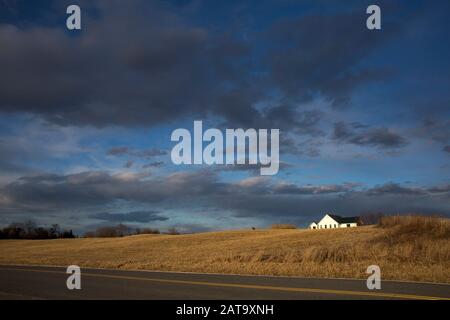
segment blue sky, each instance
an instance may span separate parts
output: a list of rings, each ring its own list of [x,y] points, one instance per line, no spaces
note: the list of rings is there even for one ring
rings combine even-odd
[[[365,26],[367,1],[199,1],[25,1],[2,0],[0,7],[0,225],[30,220],[40,224],[59,223],[80,233],[104,225],[121,222],[137,227],[176,228],[186,232],[235,228],[264,227],[274,223],[293,223],[303,226],[327,212],[348,216],[376,212],[450,215],[450,61],[448,1],[377,1],[382,11],[382,30],[368,31]],[[193,166],[176,166],[171,163],[171,132],[178,127],[192,129],[194,120],[203,120],[205,126],[222,128],[280,128],[281,168],[277,176],[261,177],[255,167]],[[74,2],[82,9],[82,30],[70,32],[65,27],[65,7]]]

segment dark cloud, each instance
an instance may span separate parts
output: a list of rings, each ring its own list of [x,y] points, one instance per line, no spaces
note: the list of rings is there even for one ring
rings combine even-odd
[[[149,149],[134,153],[134,155],[141,157],[148,158],[159,156],[167,155],[168,152],[166,150],[162,150],[154,148],[153,149]]]
[[[299,111],[295,106],[284,104],[269,109],[264,115],[264,117],[268,123],[264,127],[281,128],[283,131],[288,130],[298,135],[303,135],[320,136],[325,134],[320,128],[319,130],[319,125],[324,116],[324,112],[317,110],[307,110]]]
[[[233,211],[237,217],[251,217],[264,219],[264,221],[279,221],[279,219],[289,219],[305,225],[315,218],[319,218],[326,212],[331,212],[345,216],[352,216],[367,212],[383,212],[387,214],[413,213],[424,214],[439,214],[450,216],[450,204],[448,200],[450,193],[446,188],[439,188],[439,194],[434,194],[423,188],[410,188],[392,183],[368,189],[362,188],[362,185],[352,183],[340,185],[312,185],[302,186],[289,183],[279,185],[275,184],[264,189],[257,187],[265,192],[247,192],[239,191],[231,197],[223,198],[219,197],[217,201],[227,210]]]
[[[147,149],[142,150],[132,149],[128,147],[120,146],[122,147],[115,147],[111,148],[107,151],[107,155],[120,156],[126,155],[128,156],[132,156],[136,157],[149,159],[154,157],[167,155],[168,151],[155,148]]]
[[[428,189],[429,192],[434,193],[450,193],[450,184],[448,185],[440,186],[436,186]]]
[[[266,167],[260,164],[249,164],[248,161],[248,155],[246,155],[246,164],[241,164],[237,165],[235,164],[229,164],[219,165],[215,166],[215,171],[220,172],[231,172],[248,171],[255,175],[259,176],[260,174],[260,169],[264,167]],[[294,166],[286,162],[280,161],[279,165],[279,169],[280,171],[286,169],[293,167]]]
[[[375,187],[369,190],[368,190],[367,194],[372,195],[390,194],[391,195],[422,195],[426,194],[426,190],[419,188],[414,188],[404,187],[398,184],[394,183],[388,183],[383,185]]]
[[[450,120],[437,119],[427,115],[426,119],[423,121],[421,126],[417,130],[418,135],[424,137],[429,138],[437,142],[445,144],[450,144]],[[443,151],[448,151],[445,149],[450,146],[445,146]]]
[[[134,212],[122,213],[111,213],[103,212],[89,215],[89,218],[107,221],[112,222],[137,222],[144,223],[154,221],[165,221],[169,218],[159,215],[159,212],[155,211],[132,211]]]
[[[372,146],[382,148],[401,148],[407,145],[408,141],[403,137],[387,128],[374,128],[363,126],[359,124],[353,124],[349,125],[343,122],[337,122],[334,127],[333,139],[342,143],[348,143],[363,146]]]
[[[400,195],[395,196],[384,194],[376,197],[370,196],[362,192],[355,192],[344,196],[325,194],[311,196],[287,195],[237,195],[222,203],[225,209],[234,211],[236,216],[243,217],[251,217],[263,219],[265,221],[280,221],[280,219],[287,218],[297,221],[301,224],[305,225],[315,219],[323,216],[324,213],[329,212],[345,216],[353,216],[358,215],[364,212],[383,212],[387,214],[413,213],[428,214],[439,214],[450,216],[450,207],[448,204],[448,198],[422,197]]]
[[[108,155],[121,155],[128,154],[129,152],[129,148],[127,147],[114,147],[110,149],[107,152]]]
[[[17,179],[18,183],[21,184],[23,183],[28,184],[38,183],[51,184],[61,183],[67,180],[65,176],[54,173],[43,173],[39,174],[31,175],[21,177]],[[93,179],[95,175],[93,174],[87,173],[85,174],[80,174],[79,176],[84,176],[91,179],[87,182],[90,182],[101,181],[101,179],[95,180]],[[79,175],[72,175],[74,176],[78,176]],[[98,175],[96,176],[100,178]]]
[[[159,161],[157,162],[151,162],[143,165],[142,168],[145,169],[155,167],[160,167],[164,165],[164,162]]]
[[[322,141],[314,138],[304,139],[299,138],[299,136],[295,135],[289,135],[285,134],[280,137],[280,154],[290,154],[305,157],[318,157],[320,154],[320,148]]]
[[[221,184],[217,182],[217,178],[212,172],[204,171],[197,173],[180,172],[171,174],[163,178],[150,179],[148,174],[138,174],[130,173],[112,174],[100,171],[86,172],[66,175],[50,174],[41,174],[19,178],[15,181],[6,185],[0,189],[0,196],[3,200],[4,207],[0,205],[0,212],[26,212],[30,207],[37,211],[46,212],[70,208],[71,209],[108,205],[118,201],[138,202],[147,204],[156,203],[166,200],[183,200],[187,197],[198,196],[207,196],[215,192],[221,192]]]
[[[118,201],[131,204],[150,205],[160,212],[167,209],[182,210],[187,213],[200,207],[205,211],[210,211],[211,215],[218,214],[221,219],[232,216],[241,217],[252,217],[272,221],[284,217],[299,221],[305,221],[324,212],[334,212],[344,215],[353,215],[369,211],[382,211],[388,213],[404,213],[408,212],[431,213],[450,215],[449,191],[447,186],[424,188],[403,186],[395,183],[390,183],[366,189],[359,183],[350,183],[331,185],[300,185],[289,182],[277,182],[267,177],[257,176],[234,182],[223,182],[218,180],[218,173],[210,170],[203,170],[194,172],[178,172],[162,177],[153,177],[142,174],[111,174],[104,172],[90,172],[68,175],[46,174],[24,177],[0,189],[0,213],[6,216],[16,213],[28,214],[49,213],[64,215],[64,211],[81,212],[112,205]],[[95,217],[126,219],[140,219],[132,215],[117,215],[108,211]],[[91,214],[99,214],[97,210]]]
[[[301,194],[305,195],[310,194],[326,194],[346,192],[351,191],[354,187],[351,185],[328,185],[312,186],[314,185],[299,186],[295,184],[289,183],[282,183],[284,184],[279,184],[274,187],[274,192],[280,194]]]
[[[384,42],[388,40],[399,29],[394,25],[382,33],[371,32],[364,28],[366,16],[358,12],[329,15],[307,15],[300,18],[285,20],[271,27],[270,36],[274,44],[268,58],[273,83],[290,97],[296,97],[309,101],[317,95],[323,95],[336,106],[346,104],[351,97],[352,91],[357,87],[386,77],[389,73],[381,69],[357,68],[358,64]]]
[[[131,160],[130,160],[126,162],[124,166],[126,168],[130,168],[133,166],[134,162]]]
[[[216,94],[220,83],[228,80],[232,66],[225,61],[239,58],[239,51],[231,48],[242,45],[229,42],[225,39],[211,40],[207,30],[184,23],[175,13],[169,12],[155,2],[134,1],[126,4],[118,2],[102,2],[97,6],[98,14],[94,16],[86,14],[83,22],[86,30],[76,37],[72,37],[59,28],[33,26],[23,30],[11,25],[0,25],[0,42],[4,49],[0,53],[0,67],[3,72],[0,81],[0,109],[4,112],[28,112],[38,114],[48,120],[59,124],[90,125],[98,126],[113,125],[130,126],[155,124],[171,120],[187,114],[204,113],[212,102],[211,94]],[[223,72],[213,72],[219,64]],[[219,48],[229,48],[222,52]]]
[[[409,37],[401,37],[400,23],[434,37],[447,28],[421,28],[432,21],[430,13],[414,10],[424,20],[412,26],[407,4],[386,6],[382,32],[370,32],[365,27],[365,7],[353,0],[351,13],[348,4],[326,4],[329,10],[303,10],[280,19],[267,10],[263,15],[264,29],[246,28],[257,18],[254,13],[242,24],[232,26],[221,11],[221,19],[205,21],[204,16],[192,18],[205,5],[201,1],[189,7],[158,1],[80,1],[83,11],[83,30],[73,35],[60,26],[62,2],[55,3],[58,9],[38,9],[39,20],[19,21],[20,9],[13,18],[0,19],[0,111],[3,115],[25,113],[37,122],[42,118],[56,125],[95,126],[149,127],[162,124],[166,126],[197,117],[230,127],[280,128],[281,154],[318,157],[328,141],[326,122],[336,111],[327,107],[341,108],[350,104],[358,88],[379,82],[367,101],[367,91],[358,91],[359,105],[370,108],[373,98],[381,115],[369,119],[370,125],[354,122],[354,114],[344,114],[346,122],[335,123],[331,142],[393,150],[397,152],[409,142],[406,137],[390,128],[389,124],[375,125],[377,119],[392,119],[389,107],[402,116],[411,112],[408,96],[415,92],[424,98],[418,102],[422,111],[415,135],[438,142],[445,152],[449,152],[450,136],[448,117],[448,99],[444,96],[436,102],[437,95],[410,85],[418,75],[405,72],[417,61],[441,60],[418,55]],[[328,184],[307,185],[256,176],[239,181],[229,180],[237,175],[227,173],[242,170],[245,175],[257,173],[259,166],[225,166],[212,169],[152,176],[148,173],[117,173],[94,171],[72,174],[29,174],[33,165],[46,169],[56,164],[59,172],[90,164],[81,160],[79,149],[72,159],[52,158],[58,152],[46,147],[46,143],[26,142],[27,138],[15,139],[0,138],[0,172],[24,176],[0,187],[0,214],[8,219],[16,214],[27,216],[72,214],[75,220],[97,215],[106,219],[139,219],[149,212],[175,209],[184,221],[200,207],[224,220],[229,216],[248,217],[268,221],[284,218],[306,222],[329,211],[344,215],[355,215],[365,211],[442,213],[450,215],[448,186],[412,187],[393,182],[368,188],[355,184]],[[119,145],[106,151],[107,155],[117,157],[129,167],[138,162],[144,169],[164,165],[157,157],[167,155],[168,151],[155,148],[139,149]],[[429,70],[434,81],[422,81],[438,91],[446,88],[445,59],[438,70],[426,63],[418,72]],[[390,81],[397,71],[407,76],[406,88]],[[394,91],[399,108],[393,108],[384,95]],[[317,160],[317,171],[341,159]],[[442,51],[443,58],[447,52],[425,42],[418,43],[433,53]],[[401,63],[401,56],[413,51],[405,66]],[[122,209],[124,204],[131,208],[137,205],[153,210]],[[237,13],[231,4],[234,19],[245,21]],[[432,6],[434,11],[448,12],[438,6]],[[368,111],[350,109],[358,114]],[[383,68],[390,63],[395,69]],[[404,117],[406,127],[410,118]],[[283,162],[280,167],[291,165]]]
[[[35,175],[21,178],[3,187],[0,191],[7,206],[2,207],[2,211],[26,212],[28,208],[33,207],[37,211],[45,212],[59,210],[66,208],[81,208],[85,207],[105,205],[117,200],[152,202],[160,201],[163,197],[163,193],[156,188],[141,181],[144,176],[132,174],[128,174],[112,175],[105,172],[85,172],[81,173],[67,175],[47,174]]]
[[[81,2],[84,9],[83,31],[76,36],[71,36],[58,27],[30,25],[26,28],[19,28],[9,24],[0,24],[0,67],[2,74],[0,81],[0,111],[11,113],[22,112],[37,114],[52,122],[63,125],[126,126],[154,125],[192,116],[218,116],[234,126],[263,127],[274,127],[286,130],[295,130],[300,134],[321,134],[317,126],[323,114],[316,110],[302,110],[301,103],[317,95],[327,97],[335,106],[347,101],[356,87],[384,77],[384,71],[358,68],[358,63],[384,42],[396,28],[392,25],[380,35],[363,29],[365,15],[359,13],[326,15],[307,15],[267,27],[269,31],[254,37],[252,41],[245,41],[233,36],[226,28],[212,30],[194,24],[184,17],[183,9],[156,1],[134,1],[125,3],[109,1],[95,3]],[[262,111],[255,106],[270,99],[272,90],[279,90],[285,103]],[[255,54],[260,46],[268,48],[266,59],[262,61]]]
[[[446,152],[450,153],[450,145],[448,145],[444,147],[443,150],[445,152]]]

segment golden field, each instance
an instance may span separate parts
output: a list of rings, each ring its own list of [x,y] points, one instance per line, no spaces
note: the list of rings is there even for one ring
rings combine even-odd
[[[183,235],[140,235],[121,238],[91,238],[44,240],[0,240],[0,264],[70,265],[74,264],[84,267],[90,267],[221,273],[321,277],[367,278],[365,271],[370,264],[380,265],[383,279],[423,281],[450,283],[450,223],[444,219],[417,217],[390,217],[383,219],[380,226],[370,226],[347,229],[310,230],[292,229],[225,231]]]

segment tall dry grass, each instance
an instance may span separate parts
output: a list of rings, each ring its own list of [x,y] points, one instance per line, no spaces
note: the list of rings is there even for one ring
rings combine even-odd
[[[425,237],[439,239],[450,239],[450,224],[448,219],[438,217],[414,215],[402,216],[399,215],[395,216],[387,216],[380,218],[379,227],[387,229],[390,229],[389,236],[392,237],[400,237],[404,239],[408,237]]]
[[[8,263],[62,265],[75,264],[87,267],[204,272],[295,276],[363,278],[367,277],[365,272],[368,266],[375,264],[380,266],[383,279],[443,282],[450,283],[450,239],[448,230],[448,220],[422,217],[387,217],[382,220],[379,226],[372,226],[343,229],[312,230],[274,229],[266,230],[213,232],[187,235],[141,235],[122,238],[102,239],[46,240],[39,241],[9,240],[0,241],[0,264]]]
[[[295,225],[291,224],[272,224],[271,227],[271,229],[296,229],[297,227]]]

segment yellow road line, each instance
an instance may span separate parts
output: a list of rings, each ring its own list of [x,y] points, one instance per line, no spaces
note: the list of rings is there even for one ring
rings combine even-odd
[[[114,275],[110,275],[91,273],[82,273],[83,276],[129,280],[144,281],[175,284],[196,285],[206,286],[225,287],[236,288],[253,289],[279,291],[290,292],[313,293],[343,295],[351,295],[384,298],[403,299],[426,300],[450,300],[450,298],[405,294],[374,292],[355,291],[345,290],[323,289],[292,287],[285,287],[262,285],[239,284],[215,282],[193,281],[162,279]],[[65,272],[59,271],[44,270],[24,269],[8,269],[0,268],[0,270],[17,271],[34,272],[49,273],[66,274]]]

